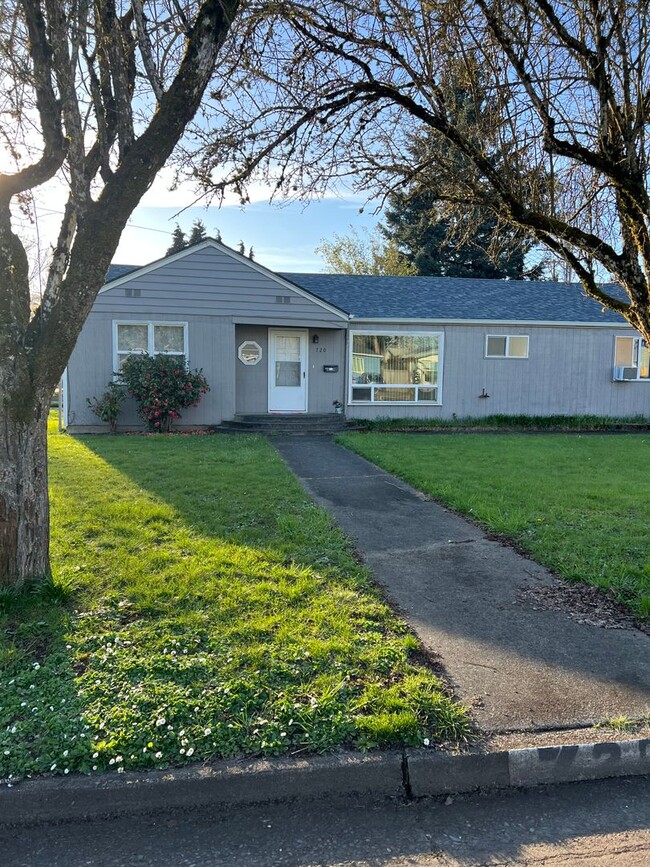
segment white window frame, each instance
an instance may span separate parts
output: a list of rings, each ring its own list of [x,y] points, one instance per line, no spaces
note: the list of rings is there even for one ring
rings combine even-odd
[[[349,332],[348,349],[348,404],[354,406],[372,406],[386,408],[392,406],[442,406],[443,369],[444,353],[444,332],[417,330],[356,329]],[[353,399],[353,387],[362,387],[361,385],[352,383],[353,363],[353,339],[355,335],[370,336],[402,336],[406,337],[415,336],[419,337],[425,336],[438,338],[438,382],[436,386],[407,383],[390,385],[379,383],[364,384],[363,387],[370,388],[372,396],[376,388],[393,389],[415,388],[417,393],[419,387],[426,389],[437,388],[438,399],[434,401],[381,401]]]
[[[184,356],[185,360],[185,366],[189,367],[188,321],[150,320],[134,320],[113,320],[113,370],[114,374],[119,373],[119,360],[121,356],[130,355],[140,353],[132,352],[118,351],[118,327],[122,325],[146,325],[148,329],[147,338],[147,354],[152,355],[163,354],[173,356]],[[154,328],[157,326],[174,326],[183,327],[184,352],[154,352]]]
[[[625,379],[624,382],[633,382],[650,383],[650,377],[640,377],[641,367],[640,361],[641,355],[641,351],[644,341],[643,337],[636,335],[625,334],[623,335],[615,335],[614,339],[613,356],[613,363],[616,368],[617,342],[620,339],[624,339],[633,340],[636,347],[637,363],[635,366],[637,375],[635,379]]]
[[[485,340],[485,359],[492,359],[523,360],[528,359],[529,355],[529,334],[497,334],[491,333],[486,335]],[[505,355],[494,355],[488,353],[488,342],[490,338],[506,339]],[[525,338],[526,342],[526,355],[509,355],[510,338]]]

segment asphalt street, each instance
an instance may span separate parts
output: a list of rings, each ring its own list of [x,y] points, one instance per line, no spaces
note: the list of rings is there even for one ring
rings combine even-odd
[[[319,865],[390,867],[417,865],[431,867],[496,867],[500,865],[544,865],[548,867],[646,867],[650,862],[650,777],[639,777],[440,799],[370,801],[346,798],[140,816],[0,830],[0,864],[15,867],[131,867],[135,865],[168,865],[172,867],[315,867]]]

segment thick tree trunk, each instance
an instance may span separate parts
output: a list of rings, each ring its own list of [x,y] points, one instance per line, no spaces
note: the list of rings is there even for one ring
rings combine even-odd
[[[49,552],[49,505],[47,467],[47,422],[49,399],[41,398],[34,410],[32,418],[18,421],[7,412],[0,421],[0,588],[19,587],[29,580],[42,579],[50,575]]]

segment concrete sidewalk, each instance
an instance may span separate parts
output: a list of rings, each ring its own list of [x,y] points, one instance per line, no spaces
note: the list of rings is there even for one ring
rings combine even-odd
[[[481,530],[431,501],[406,484],[326,438],[276,437],[271,441],[316,502],[327,509],[356,544],[379,583],[431,653],[437,656],[459,700],[472,707],[477,724],[486,732],[529,731],[586,726],[622,714],[635,719],[650,713],[650,638],[634,628],[608,629],[576,622],[561,610],[539,610],[526,594],[526,590],[554,582],[550,572],[488,537]]]

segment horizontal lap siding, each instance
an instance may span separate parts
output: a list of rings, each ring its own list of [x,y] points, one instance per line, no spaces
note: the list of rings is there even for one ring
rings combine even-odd
[[[213,248],[207,248],[181,259],[169,263],[101,293],[96,300],[94,310],[119,313],[126,312],[141,315],[161,315],[181,318],[185,315],[215,315],[254,318],[276,317],[290,325],[292,321],[308,319],[316,325],[321,323],[342,324],[343,320],[336,314],[249,266]],[[128,297],[127,290],[140,289],[140,297]],[[290,299],[289,303],[278,303],[278,297]]]
[[[611,416],[650,415],[650,382],[612,383],[614,335],[631,335],[633,331],[623,328],[558,327],[548,326],[466,326],[462,325],[392,326],[378,321],[372,325],[356,324],[356,330],[399,331],[430,330],[444,333],[442,406],[393,406],[385,403],[369,406],[349,405],[347,415],[354,418],[400,417],[445,418],[495,414],[518,415],[580,415],[589,414]],[[529,357],[525,359],[485,359],[485,342],[487,334],[504,335],[529,334]],[[490,398],[479,397],[484,388]]]
[[[189,364],[191,368],[202,368],[211,389],[203,398],[198,407],[185,410],[181,421],[183,425],[217,424],[224,418],[231,418],[234,413],[234,328],[230,317],[198,317],[178,314],[168,319],[188,321]],[[94,426],[102,424],[87,406],[86,399],[103,394],[113,373],[112,323],[115,318],[127,321],[148,318],[132,314],[117,316],[106,311],[93,311],[86,322],[68,365],[69,397],[69,424],[74,431],[74,426]],[[135,403],[129,399],[124,405],[119,420],[120,425],[130,426],[141,424],[135,410]]]
[[[314,301],[279,283],[253,266],[230,256],[215,248],[207,247],[161,265],[155,269],[99,293],[69,363],[70,404],[69,421],[71,427],[101,424],[86,405],[86,398],[101,395],[113,374],[112,320],[179,321],[188,323],[189,366],[202,368],[211,388],[197,408],[189,409],[183,414],[182,425],[217,424],[234,416],[236,366],[235,321],[251,321],[266,325],[324,328],[345,328],[345,319]],[[131,425],[138,423],[134,405],[130,400],[120,418],[120,424]],[[279,303],[277,298],[290,299],[288,303]]]

